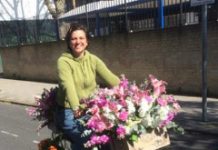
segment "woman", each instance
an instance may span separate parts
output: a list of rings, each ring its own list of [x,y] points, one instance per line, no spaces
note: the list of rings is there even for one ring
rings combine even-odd
[[[58,126],[64,133],[73,143],[73,150],[80,150],[84,149],[83,144],[86,139],[81,137],[81,133],[83,132],[84,128],[77,119],[82,113],[78,109],[83,106],[80,102],[81,99],[87,98],[93,93],[97,86],[96,79],[97,74],[110,86],[114,86],[118,85],[120,81],[118,77],[109,70],[101,59],[87,51],[86,49],[88,45],[88,34],[86,29],[84,26],[76,24],[72,24],[66,36],[66,40],[68,48],[68,51],[63,53],[60,57],[57,62],[58,75],[59,79],[59,88],[56,100],[58,104],[58,109],[56,114],[56,118]]]

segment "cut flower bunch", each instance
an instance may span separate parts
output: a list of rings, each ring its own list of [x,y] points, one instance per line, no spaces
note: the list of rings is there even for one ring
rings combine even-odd
[[[88,136],[89,140],[84,144],[85,147],[90,148],[97,148],[103,144],[107,143],[114,139],[126,139],[130,143],[137,141],[141,134],[145,133],[153,129],[162,128],[170,129],[171,128],[183,132],[183,129],[176,124],[173,120],[179,111],[180,110],[180,106],[173,96],[169,95],[166,95],[166,81],[159,80],[152,75],[149,75],[145,82],[138,87],[135,82],[129,82],[127,78],[122,74],[120,85],[110,89],[106,88],[98,88],[96,91],[89,99],[83,100],[83,103],[87,106],[84,111],[89,118],[88,120],[80,120],[86,128],[82,136]]]
[[[54,114],[56,106],[57,105],[55,101],[55,97],[57,92],[57,87],[53,88],[49,89],[51,90],[43,89],[41,96],[37,96],[35,97],[36,103],[36,107],[30,107],[26,109],[27,112],[29,116],[30,116],[35,120],[41,121],[37,129],[37,131],[38,131],[45,126],[50,125],[48,124],[54,123]]]

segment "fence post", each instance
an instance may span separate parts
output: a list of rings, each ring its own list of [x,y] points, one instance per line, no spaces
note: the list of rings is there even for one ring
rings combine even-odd
[[[60,38],[59,25],[59,21],[56,17],[54,20],[55,21],[56,35],[56,40],[61,40],[59,39],[64,38],[62,37]]]
[[[0,53],[0,74],[3,73],[3,68],[1,55]]]
[[[87,29],[90,30],[89,27],[89,22],[88,9],[88,5],[87,7],[88,2],[87,1],[89,0],[86,0],[85,8],[86,14],[86,21]]]
[[[126,0],[125,1],[125,19],[126,31],[128,34],[129,30],[129,24],[128,17],[127,4]]]
[[[208,45],[207,28],[207,4],[203,4],[205,5],[202,5],[202,117],[203,121],[207,121],[207,72],[208,56]]]
[[[181,27],[183,23],[183,4],[182,0],[180,0],[180,17],[179,22],[180,20],[179,25]]]
[[[98,12],[97,14],[96,12],[96,24],[97,36],[100,36],[100,18],[98,17],[100,17]]]
[[[162,29],[164,29],[164,0],[158,0],[158,26]]]

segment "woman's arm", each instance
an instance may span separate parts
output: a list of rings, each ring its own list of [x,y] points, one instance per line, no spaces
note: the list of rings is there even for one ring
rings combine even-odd
[[[97,72],[104,81],[111,86],[115,86],[119,84],[120,83],[120,79],[113,73],[111,72],[105,64],[100,58],[96,57],[96,70]]]
[[[70,106],[73,110],[78,108],[80,104],[79,105],[79,100],[75,87],[75,83],[73,78],[72,73],[73,72],[71,66],[70,68],[70,64],[67,61],[63,59],[59,59],[57,63],[58,75],[60,87],[61,85],[63,89],[66,97],[62,97],[65,98],[69,101],[70,105]]]

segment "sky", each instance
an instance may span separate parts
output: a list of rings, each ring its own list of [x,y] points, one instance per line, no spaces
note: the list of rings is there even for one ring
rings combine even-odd
[[[46,6],[44,3],[44,0],[0,0],[0,21],[8,20],[6,21],[13,20],[27,20],[44,19],[52,19],[51,15],[50,15]]]

